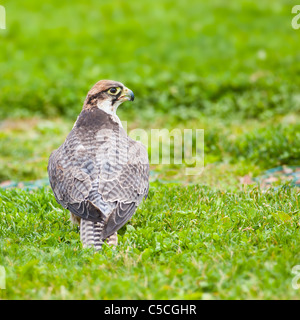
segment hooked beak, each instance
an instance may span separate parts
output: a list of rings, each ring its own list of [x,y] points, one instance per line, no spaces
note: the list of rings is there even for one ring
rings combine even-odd
[[[134,96],[133,92],[129,89],[128,88],[124,88],[122,95],[120,96],[118,100],[125,101],[134,101]]]

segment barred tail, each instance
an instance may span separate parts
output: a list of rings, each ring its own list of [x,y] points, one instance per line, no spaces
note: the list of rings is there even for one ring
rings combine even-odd
[[[101,237],[104,224],[103,222],[95,222],[83,219],[81,219],[80,224],[80,238],[83,244],[83,247],[94,247],[97,251],[101,249],[102,245],[104,242],[102,238]]]

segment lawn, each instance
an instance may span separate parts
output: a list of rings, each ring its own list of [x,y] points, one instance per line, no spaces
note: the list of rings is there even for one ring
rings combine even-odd
[[[140,208],[130,223],[119,232],[119,247],[115,250],[106,246],[100,254],[81,247],[78,230],[70,225],[68,213],[59,206],[48,188],[29,193],[21,190],[2,191],[0,204],[2,241],[0,263],[7,267],[7,289],[1,291],[2,298],[11,299],[204,299],[297,299],[298,293],[292,286],[292,267],[298,264],[300,259],[299,248],[300,235],[299,230],[299,195],[294,189],[283,187],[277,190],[270,190],[264,193],[255,188],[235,193],[224,192],[201,186],[184,187],[180,185],[156,183],[152,186],[148,200]]]
[[[299,242],[299,185],[279,178],[268,188],[262,182],[264,176],[271,168],[300,169],[300,56],[299,31],[291,28],[293,1],[197,1],[102,1],[44,2],[32,0],[0,3],[6,7],[7,29],[0,31],[0,264],[6,271],[6,290],[0,290],[1,299],[299,299],[299,290],[294,289],[292,267],[300,265]],[[85,96],[92,85],[100,79],[114,79],[122,82],[136,94],[134,103],[124,103],[118,110],[119,119],[127,122],[128,132],[137,128],[145,129],[150,139],[152,129],[204,129],[205,168],[200,176],[185,176],[186,164],[151,164],[149,199],[143,202],[130,222],[119,231],[119,246],[114,249],[106,247],[100,252],[82,248],[77,227],[71,225],[68,211],[58,205],[47,183],[47,164],[50,153],[64,141],[82,107]],[[153,151],[149,145],[149,157]]]

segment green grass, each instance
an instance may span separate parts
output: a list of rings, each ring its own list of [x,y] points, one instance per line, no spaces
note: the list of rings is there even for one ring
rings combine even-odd
[[[153,129],[205,129],[205,170],[201,176],[185,176],[185,165],[151,165],[151,193],[131,221],[119,233],[119,246],[114,250],[108,246],[98,253],[82,248],[77,229],[70,224],[68,212],[58,206],[49,187],[36,190],[0,189],[0,262],[7,270],[7,290],[0,290],[0,298],[7,299],[264,299],[299,299],[299,292],[292,288],[292,266],[300,264],[299,245],[299,189],[277,182],[277,189],[261,190],[255,185],[247,187],[240,182],[243,176],[257,177],[272,167],[284,165],[300,166],[300,90],[300,54],[299,31],[291,28],[293,1],[285,0],[236,1],[226,2],[222,0],[100,1],[94,0],[65,2],[56,0],[47,3],[35,0],[10,2],[2,1],[7,13],[7,30],[0,30],[0,183],[7,180],[26,181],[46,178],[48,157],[65,139],[82,107],[87,92],[96,81],[107,78],[121,81],[135,93],[135,103],[125,103],[117,110],[121,120],[128,121],[128,129],[143,128],[149,133]]]
[[[3,2],[7,13],[7,29],[0,32],[0,40],[3,44],[0,54],[0,119],[29,119],[29,124],[9,130],[3,128],[0,132],[0,180],[31,180],[45,177],[48,157],[51,151],[61,144],[80,111],[88,90],[99,79],[108,78],[122,81],[135,92],[136,100],[132,103],[124,103],[118,112],[121,119],[129,122],[129,128],[145,128],[149,132],[151,128],[205,128],[205,163],[215,168],[216,180],[238,181],[235,177],[251,173],[256,176],[266,169],[280,165],[299,165],[299,107],[299,33],[291,27],[293,1],[244,1],[225,3],[219,0],[207,1],[130,1],[73,1],[71,10],[68,2],[54,1],[48,4],[35,0],[25,2]],[[159,176],[173,180],[186,179],[180,172],[181,167],[152,168],[159,171]],[[220,165],[224,171],[224,163],[230,179],[218,174]],[[202,177],[205,184],[211,181],[212,175]],[[32,123],[30,119],[34,116],[42,120]]]
[[[7,29],[0,32],[1,51],[0,56],[1,81],[0,86],[0,118],[37,115],[76,117],[91,86],[100,79],[110,78],[123,82],[135,92],[137,98],[134,105],[127,104],[126,111],[135,114],[137,109],[163,113],[184,119],[187,113],[199,116],[237,117],[267,119],[274,115],[300,111],[299,94],[299,32],[291,28],[293,1],[274,1],[264,0],[257,2],[248,0],[227,2],[221,0],[203,1],[194,0],[184,1],[121,1],[72,1],[72,5],[63,1],[52,1],[48,3],[32,0],[25,3],[20,1],[3,1],[7,14]]]
[[[130,223],[119,231],[119,246],[114,250],[108,247],[98,253],[82,248],[77,230],[68,220],[69,214],[58,205],[49,189],[37,190],[29,193],[21,190],[1,191],[0,210],[1,253],[0,264],[5,266],[7,274],[7,289],[0,292],[3,299],[209,299],[298,299],[298,291],[292,288],[291,282],[294,276],[291,272],[293,266],[300,263],[299,244],[300,239],[299,226],[299,190],[285,186],[279,189],[262,192],[255,187],[237,193],[223,192],[206,187],[153,184],[147,201],[140,207]]]
[[[171,131],[175,126],[180,129],[188,128],[195,129],[204,128],[205,160],[206,169],[201,177],[191,177],[185,176],[185,165],[151,165],[152,170],[162,179],[194,182],[200,179],[201,183],[215,186],[217,182],[211,183],[211,179],[222,181],[226,179],[226,183],[218,186],[236,186],[239,182],[238,177],[250,174],[255,177],[267,169],[281,165],[299,165],[300,153],[300,116],[291,114],[290,116],[273,118],[269,121],[259,122],[255,120],[251,120],[240,122],[227,123],[218,119],[212,122],[207,119],[202,119],[200,126],[198,122],[188,120],[184,123],[175,123],[164,116],[164,127]],[[65,119],[48,120],[35,118],[34,119],[17,121],[10,120],[3,123],[0,133],[0,182],[7,180],[25,181],[47,177],[46,169],[50,153],[55,149],[60,146],[73,126],[73,122]],[[137,127],[145,129],[149,137],[149,156],[151,152],[151,128],[162,128],[161,118],[153,117],[152,122],[136,121],[135,123],[129,122],[128,132]],[[228,175],[236,178],[228,184]],[[130,120],[126,115],[121,119]],[[224,176],[224,168],[228,174]]]

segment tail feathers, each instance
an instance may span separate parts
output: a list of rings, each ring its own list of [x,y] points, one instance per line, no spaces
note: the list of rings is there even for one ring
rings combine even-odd
[[[83,244],[83,247],[87,248],[94,247],[97,251],[100,250],[104,242],[102,238],[101,237],[104,225],[104,223],[102,222],[95,222],[83,219],[81,219],[80,224],[80,238]]]

